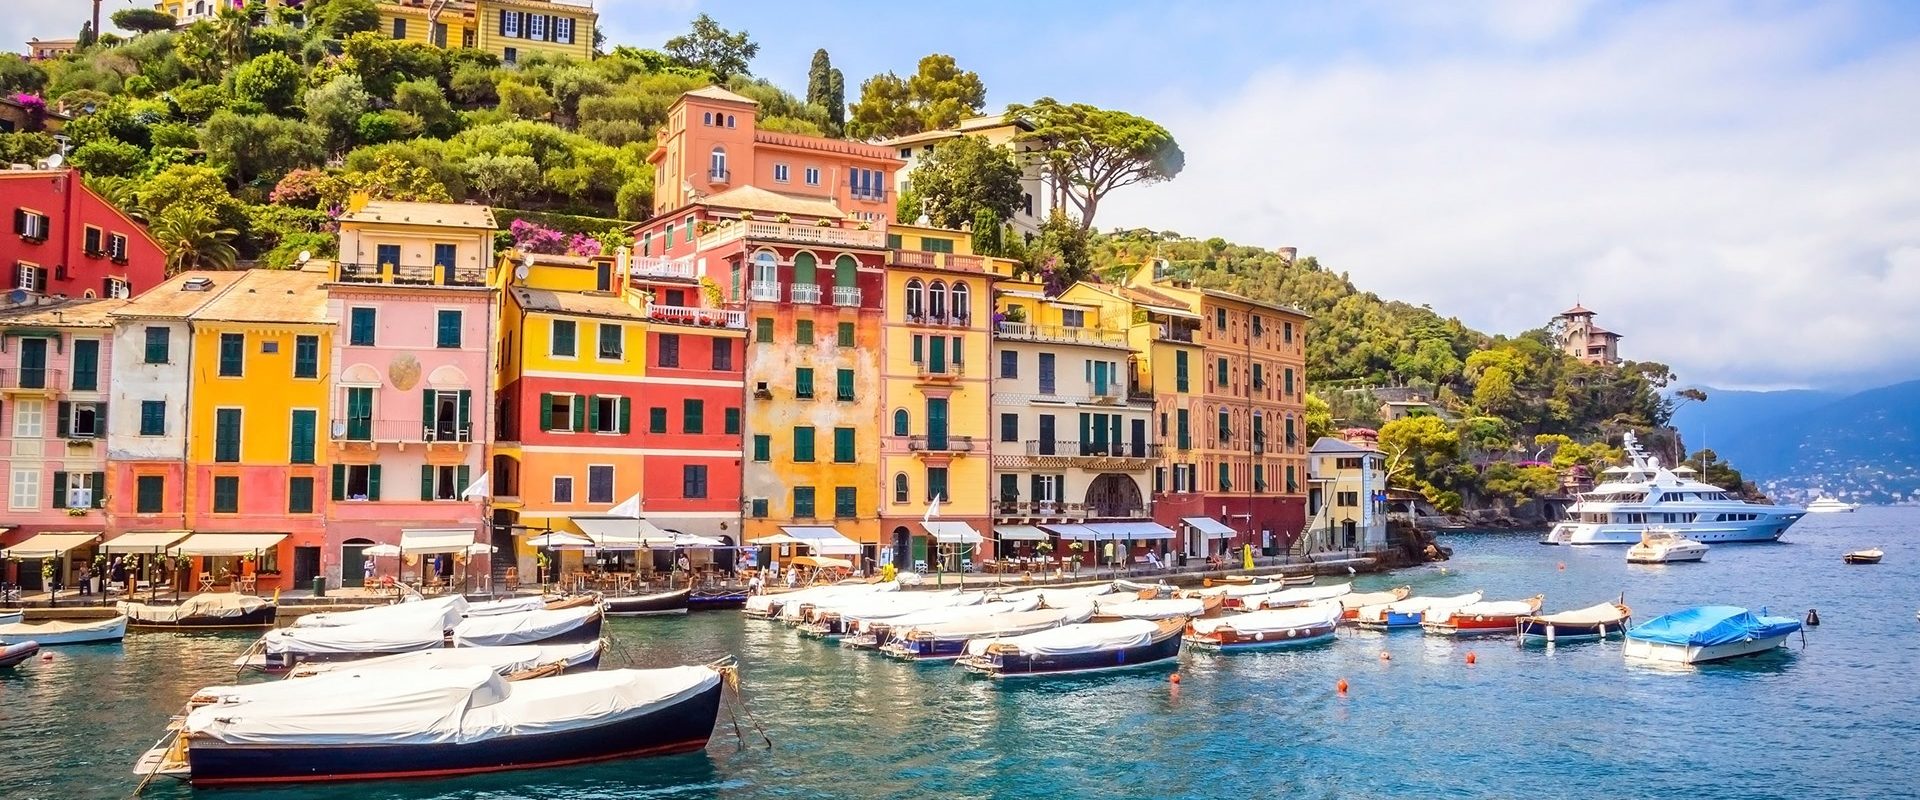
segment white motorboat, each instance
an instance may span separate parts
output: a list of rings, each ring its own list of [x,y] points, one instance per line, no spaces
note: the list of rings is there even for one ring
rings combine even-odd
[[[1851,504],[1823,495],[1805,506],[1808,513],[1852,513],[1858,509],[1858,504]]]
[[[1650,564],[1685,562],[1700,562],[1710,548],[1706,544],[1682,537],[1673,531],[1664,529],[1650,529],[1643,532],[1641,541],[1628,550],[1626,557],[1627,563]]]
[[[1647,455],[1629,432],[1623,442],[1630,463],[1603,471],[1604,482],[1588,492],[1582,493],[1568,511],[1566,519],[1555,524],[1540,542],[1553,545],[1636,544],[1641,531],[1650,525],[1669,528],[1691,540],[1706,543],[1776,541],[1808,511],[1804,508],[1749,503],[1728,491],[1693,478],[1698,472],[1685,466],[1670,469],[1660,465],[1658,458]]]
[[[99,620],[73,621],[54,620],[31,623],[17,622],[0,626],[0,646],[32,641],[44,646],[110,642],[120,641],[125,637],[128,621],[127,616],[121,615],[109,619]]]
[[[1698,664],[1767,652],[1781,645],[1794,632],[1801,630],[1801,622],[1795,618],[1755,614],[1744,608],[1729,606],[1700,606],[1671,613],[1630,629],[1622,649],[1626,659],[1673,664]]]

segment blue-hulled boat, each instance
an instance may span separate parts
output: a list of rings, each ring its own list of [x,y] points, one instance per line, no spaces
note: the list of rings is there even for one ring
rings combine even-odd
[[[1623,652],[1627,659],[1676,664],[1698,664],[1763,653],[1779,647],[1792,634],[1801,630],[1801,622],[1796,618],[1753,613],[1745,608],[1730,606],[1701,606],[1681,610],[1656,618],[1627,631]]]
[[[1077,624],[1012,638],[972,641],[956,663],[968,672],[990,678],[1006,678],[1074,674],[1136,668],[1167,663],[1179,655],[1182,634],[1188,621],[1185,617],[1166,620],[1131,620]]]
[[[1411,628],[1420,626],[1429,613],[1445,613],[1451,609],[1479,602],[1483,597],[1483,592],[1477,591],[1448,597],[1412,597],[1392,603],[1361,607],[1352,621],[1359,626],[1381,629]]]

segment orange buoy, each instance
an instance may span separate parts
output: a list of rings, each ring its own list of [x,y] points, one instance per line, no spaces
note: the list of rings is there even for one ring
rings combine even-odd
[[[1473,665],[1477,663],[1477,655],[1472,651],[1468,651],[1465,658],[1466,664]]]
[[[1559,562],[1557,565],[1557,569],[1560,571],[1564,571],[1566,567],[1565,562]]]
[[[1338,695],[1343,697],[1347,695],[1349,686],[1348,682],[1343,678],[1337,680],[1335,687]]]
[[[1181,681],[1181,675],[1177,672],[1170,675],[1170,683],[1178,685]]]
[[[1384,662],[1391,660],[1391,656],[1389,652],[1382,650],[1379,655],[1379,659]]]

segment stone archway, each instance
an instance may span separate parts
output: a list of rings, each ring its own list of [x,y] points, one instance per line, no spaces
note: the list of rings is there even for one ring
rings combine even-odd
[[[1137,483],[1128,475],[1117,473],[1106,473],[1098,476],[1089,484],[1084,500],[1089,518],[1129,517],[1144,512],[1145,507],[1142,494]]]

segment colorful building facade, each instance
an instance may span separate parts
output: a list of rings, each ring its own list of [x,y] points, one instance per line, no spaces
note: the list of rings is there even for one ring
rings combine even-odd
[[[487,468],[487,448],[492,430],[493,349],[497,316],[492,285],[494,217],[486,206],[378,201],[364,203],[340,216],[339,255],[327,287],[327,317],[335,322],[330,378],[328,538],[321,565],[331,585],[359,586],[364,582],[364,549],[377,544],[407,545],[410,533],[462,532],[484,542],[482,504],[465,491]]]
[[[594,30],[599,16],[587,0],[384,0],[379,3],[380,31],[394,38],[440,47],[479,49],[499,57],[509,65],[534,55],[560,55],[583,60],[593,57]]]
[[[127,298],[157,286],[165,276],[165,256],[143,227],[85,186],[77,170],[0,170],[0,211],[9,215],[13,236],[0,237],[0,265],[9,271],[7,287],[28,296],[83,298]]]
[[[1347,550],[1370,551],[1384,548],[1387,543],[1387,478],[1384,455],[1372,446],[1322,436],[1310,448],[1309,522],[1306,533],[1308,551]]]

